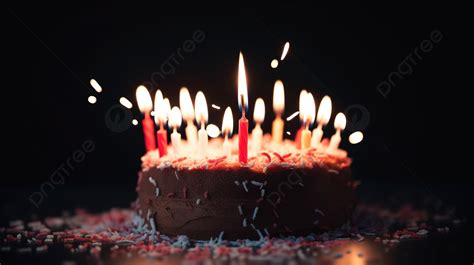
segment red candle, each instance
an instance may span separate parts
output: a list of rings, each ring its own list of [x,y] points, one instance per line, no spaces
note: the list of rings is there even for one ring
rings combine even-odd
[[[148,151],[146,152],[151,151],[156,149],[156,145],[154,133],[155,129],[154,128],[154,123],[150,116],[150,112],[146,112],[144,118],[142,122],[144,136],[146,149]]]
[[[157,132],[157,138],[158,144],[159,156],[162,157],[166,155],[167,153],[167,131],[163,129],[163,125],[160,121],[160,128]]]
[[[245,116],[245,112],[244,111],[242,117],[239,121],[239,161],[242,163],[247,163],[248,161],[248,121]]]
[[[300,128],[297,132],[295,136],[295,140],[294,140],[296,144],[297,148],[297,149],[301,149],[301,138],[302,132],[304,128],[302,127],[300,127]]]

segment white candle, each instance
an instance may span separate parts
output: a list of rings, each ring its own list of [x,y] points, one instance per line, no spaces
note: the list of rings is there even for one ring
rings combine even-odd
[[[207,154],[208,138],[207,132],[205,128],[206,123],[208,119],[208,111],[207,102],[204,93],[201,91],[199,91],[196,96],[195,103],[195,108],[196,120],[201,129],[198,132],[198,143],[197,154],[198,158],[205,158]]]
[[[332,104],[331,100],[329,96],[324,96],[322,100],[321,101],[318,111],[316,120],[318,124],[317,128],[314,129],[312,134],[311,145],[312,147],[316,148],[320,147],[320,144],[323,136],[323,132],[322,128],[329,122],[331,116],[332,108]]]
[[[169,126],[172,127],[173,131],[171,134],[171,139],[173,150],[175,157],[179,157],[180,153],[181,143],[181,134],[177,132],[177,127],[178,129],[181,125],[182,121],[182,115],[180,109],[177,107],[173,107],[171,110],[169,120]]]
[[[336,133],[331,137],[330,142],[328,148],[326,152],[332,154],[333,154],[338,150],[340,142],[341,142],[341,131],[345,129],[346,123],[346,118],[344,114],[342,113],[338,113],[335,118],[334,126],[336,130]]]
[[[232,145],[229,141],[228,139],[231,134],[232,134],[233,130],[233,115],[230,107],[227,107],[224,114],[222,125],[222,132],[224,136],[223,149],[223,155],[230,157],[232,153]]]
[[[182,114],[184,120],[186,121],[187,125],[185,129],[186,137],[188,142],[191,146],[195,146],[197,143],[197,128],[194,124],[195,115],[193,103],[189,92],[187,88],[185,87],[184,87],[180,89],[180,95],[179,97],[180,107]]]
[[[256,153],[260,151],[262,147],[263,130],[261,128],[261,123],[263,122],[265,115],[265,106],[264,102],[262,98],[258,98],[255,103],[253,117],[256,124],[255,128],[252,131],[252,143],[251,148],[254,153]]]

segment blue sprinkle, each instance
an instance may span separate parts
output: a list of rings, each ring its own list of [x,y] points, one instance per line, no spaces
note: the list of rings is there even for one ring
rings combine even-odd
[[[218,239],[218,240],[219,245],[222,241],[222,238],[224,234],[224,231],[221,231],[221,232]]]
[[[253,218],[251,219],[255,220],[257,215],[258,211],[259,208],[257,206],[254,210],[253,214]]]
[[[243,215],[243,211],[241,205],[238,205],[239,214],[242,215]]]
[[[264,197],[265,195],[265,189],[262,189],[261,192],[261,197]]]
[[[263,186],[263,183],[255,181],[251,181],[252,184],[256,186],[261,187]]]
[[[271,236],[270,235],[268,231],[267,228],[264,228],[264,231],[267,236]]]
[[[247,221],[245,217],[243,220],[243,225],[242,223],[243,227],[247,227]]]
[[[264,237],[260,230],[258,229],[256,229],[256,231],[258,234],[260,238],[260,240],[264,239]]]
[[[252,223],[250,225],[255,231],[256,229],[256,228],[254,224]]]

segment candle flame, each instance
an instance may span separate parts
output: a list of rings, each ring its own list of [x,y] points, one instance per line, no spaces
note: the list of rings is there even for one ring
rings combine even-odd
[[[91,79],[90,81],[90,85],[94,88],[95,91],[96,89],[96,92],[100,93],[102,92],[102,88],[95,79]]]
[[[305,104],[307,93],[307,91],[306,90],[302,90],[300,93],[299,98],[299,117],[301,122],[304,122],[304,111],[303,109]]]
[[[166,119],[168,119],[171,112],[171,107],[170,102],[168,98],[164,98],[163,102],[164,106],[165,114]]]
[[[281,80],[277,80],[274,85],[273,96],[273,106],[274,112],[278,114],[279,115],[283,112],[285,104],[284,86]]]
[[[345,115],[341,112],[337,114],[335,118],[334,125],[335,129],[340,130],[344,130],[346,126],[346,119]]]
[[[158,123],[165,123],[167,119],[167,109],[161,90],[157,90],[155,94],[154,105],[155,109],[154,110],[154,114],[155,122]]]
[[[138,87],[136,91],[136,97],[138,105],[139,108],[142,113],[146,113],[151,111],[153,107],[152,99],[148,90],[145,86],[142,85]]]
[[[201,91],[199,91],[196,96],[195,101],[195,114],[198,125],[204,126],[208,119],[208,108],[206,99],[204,93]],[[200,124],[203,123],[205,124]]]
[[[330,97],[328,96],[324,96],[320,104],[317,115],[317,122],[323,125],[326,125],[329,121],[331,116],[332,108],[332,102]]]
[[[169,117],[169,126],[173,128],[178,128],[181,126],[182,120],[182,115],[180,110],[179,107],[175,106],[171,109]]]
[[[362,132],[358,131],[357,131],[353,133],[349,136],[349,142],[352,144],[357,144],[361,142],[363,140],[364,136]]]
[[[195,116],[193,103],[188,89],[185,86],[180,89],[179,98],[180,110],[181,108],[183,118],[187,121],[194,120]]]
[[[257,124],[262,123],[265,117],[265,104],[263,99],[262,98],[258,98],[255,103],[254,110],[254,115],[253,113],[254,120]]]
[[[206,129],[207,133],[209,137],[214,138],[218,137],[220,135],[220,131],[218,127],[219,126],[217,126],[213,124],[209,124]]]
[[[306,126],[311,126],[314,122],[316,114],[316,106],[314,98],[312,94],[313,93],[307,93],[305,99],[306,97],[305,101],[304,116],[303,120]]]
[[[288,52],[290,47],[290,43],[288,42],[286,42],[284,46],[283,51],[281,57],[280,61],[281,60],[282,62],[285,58]]]
[[[122,96],[119,100],[120,104],[121,104],[128,109],[130,109],[134,106],[133,105],[127,98],[123,97]]]
[[[230,135],[233,133],[233,116],[232,111],[230,107],[227,107],[224,113],[222,125],[222,131],[224,134],[227,133]]]
[[[240,109],[245,108],[246,111],[248,107],[248,100],[247,83],[245,67],[243,55],[240,51],[239,57],[238,76],[238,104]],[[244,102],[240,102],[242,101],[242,95],[243,97]]]

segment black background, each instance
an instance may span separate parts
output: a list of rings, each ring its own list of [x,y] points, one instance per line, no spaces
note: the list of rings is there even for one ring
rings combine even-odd
[[[140,169],[140,157],[144,151],[141,128],[132,126],[122,133],[112,132],[105,124],[106,111],[123,95],[134,103],[133,117],[141,120],[135,99],[135,90],[138,85],[150,81],[152,74],[198,30],[205,32],[205,39],[175,65],[176,72],[158,80],[158,85],[174,106],[178,104],[178,89],[186,85],[194,95],[199,90],[204,90],[209,104],[232,107],[237,113],[236,82],[238,51],[243,51],[246,61],[251,109],[256,98],[263,97],[266,103],[265,131],[269,132],[273,115],[271,104],[273,84],[276,79],[282,79],[285,85],[286,97],[285,117],[296,111],[299,91],[304,88],[313,91],[318,102],[326,93],[333,98],[333,114],[357,103],[366,107],[370,114],[369,126],[363,130],[365,138],[361,144],[351,147],[346,140],[343,145],[354,159],[354,176],[364,181],[385,181],[389,183],[409,183],[436,190],[442,200],[464,207],[461,202],[468,198],[470,187],[465,173],[447,175],[430,162],[426,164],[421,162],[445,143],[422,141],[429,135],[440,134],[443,139],[443,121],[432,122],[443,102],[432,102],[429,95],[450,89],[445,86],[453,44],[449,25],[445,23],[446,10],[429,7],[328,8],[288,6],[284,8],[249,9],[243,8],[217,12],[171,10],[167,12],[153,8],[119,10],[107,8],[71,8],[60,12],[52,10],[41,12],[31,9],[14,8],[6,10],[7,26],[4,55],[7,68],[5,90],[14,94],[4,98],[10,118],[2,128],[11,136],[3,139],[8,156],[4,166],[8,172],[1,179],[3,202],[2,216],[10,217],[17,213],[55,213],[76,207],[102,210],[112,206],[127,206],[135,197],[136,172]],[[68,160],[87,138],[95,142],[96,149],[66,177],[64,185],[56,185],[37,209],[28,202],[28,196],[46,182],[57,168]],[[376,89],[400,63],[426,40],[435,29],[443,33],[443,39],[415,65],[412,73],[397,81],[387,97],[383,97]],[[290,53],[277,69],[270,69],[270,60],[279,57],[286,40],[291,42]],[[223,112],[209,108],[210,122],[220,125]],[[105,89],[98,95],[88,83],[94,77]],[[295,132],[299,125],[296,119],[286,124],[288,131]],[[90,105],[87,101],[89,94],[98,97],[98,104]],[[332,135],[332,126],[327,126],[326,135]]]

